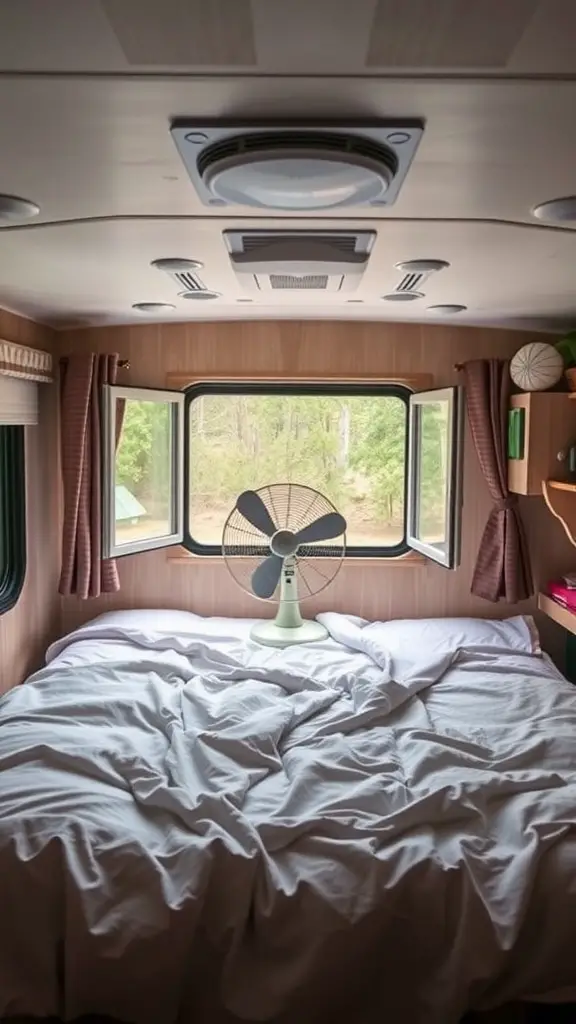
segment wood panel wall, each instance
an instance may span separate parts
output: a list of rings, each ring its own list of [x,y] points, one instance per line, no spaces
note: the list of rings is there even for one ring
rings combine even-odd
[[[167,374],[192,372],[208,379],[215,374],[319,377],[333,375],[433,373],[435,386],[451,385],[459,380],[453,364],[477,357],[507,357],[532,336],[518,332],[457,327],[360,323],[283,321],[277,322],[200,323],[93,329],[58,335],[58,349],[61,354],[78,349],[115,352],[130,360],[130,370],[122,371],[121,382],[141,386],[165,386]],[[452,573],[430,563],[405,566],[385,562],[346,562],[335,583],[316,599],[306,603],[307,614],[326,609],[342,610],[372,618],[460,615],[500,616],[535,609],[532,601],[516,609],[503,605],[495,606],[471,596],[469,588],[474,561],[491,502],[467,430],[465,442],[462,562],[458,570]],[[195,558],[181,563],[170,558],[175,553],[164,550],[120,559],[121,593],[86,602],[63,598],[61,627],[66,632],[105,609],[127,607],[180,607],[206,614],[261,616],[272,609],[238,590],[221,560]],[[576,569],[576,555],[538,497],[522,500],[537,576],[540,580],[562,568]]]
[[[16,606],[0,617],[0,693],[17,684],[42,663],[42,658],[47,645],[54,637],[60,625],[60,601],[57,591],[59,567],[59,512],[56,447],[57,442],[56,385],[39,385],[39,426],[26,428],[27,571],[23,590]],[[50,329],[0,310],[0,338],[47,350],[53,350],[54,335]]]

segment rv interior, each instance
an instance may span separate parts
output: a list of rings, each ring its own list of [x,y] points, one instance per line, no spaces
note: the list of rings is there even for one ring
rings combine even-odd
[[[565,0],[0,0],[0,1019],[178,1024],[333,1024],[576,1021],[576,132],[576,3]]]

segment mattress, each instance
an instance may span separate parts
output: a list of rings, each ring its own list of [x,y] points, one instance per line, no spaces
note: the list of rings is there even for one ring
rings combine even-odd
[[[259,647],[249,639],[249,620],[205,619],[188,613],[149,611],[106,614],[52,646],[43,669],[0,700],[0,1015],[76,1016],[95,1012],[142,1024],[177,1021],[403,1020],[412,1024],[451,1024],[469,1008],[486,1009],[515,999],[576,999],[573,947],[576,936],[576,692],[539,651],[531,621],[430,620],[424,623],[375,623],[336,614],[321,616],[331,635],[325,642],[281,651]]]

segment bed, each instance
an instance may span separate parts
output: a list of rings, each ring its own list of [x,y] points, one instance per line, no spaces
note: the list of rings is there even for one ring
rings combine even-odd
[[[485,1009],[518,999],[566,1001],[576,998],[576,692],[540,651],[533,621],[519,616],[503,621],[452,619],[373,623],[333,613],[320,616],[331,636],[322,644],[279,651],[249,641],[250,620],[208,619],[181,611],[109,612],[51,646],[43,669],[0,700],[0,1016],[100,1013],[139,1024],[199,1021],[401,1021],[410,1024],[453,1024],[468,1008]]]

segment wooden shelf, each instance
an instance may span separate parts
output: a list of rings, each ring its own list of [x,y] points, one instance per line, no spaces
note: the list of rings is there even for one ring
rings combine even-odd
[[[547,486],[550,488],[563,491],[576,493],[576,483],[565,481],[555,480],[551,479],[547,481]]]
[[[571,633],[576,635],[576,613],[564,607],[547,595],[543,593],[539,593],[538,598],[538,609]]]

